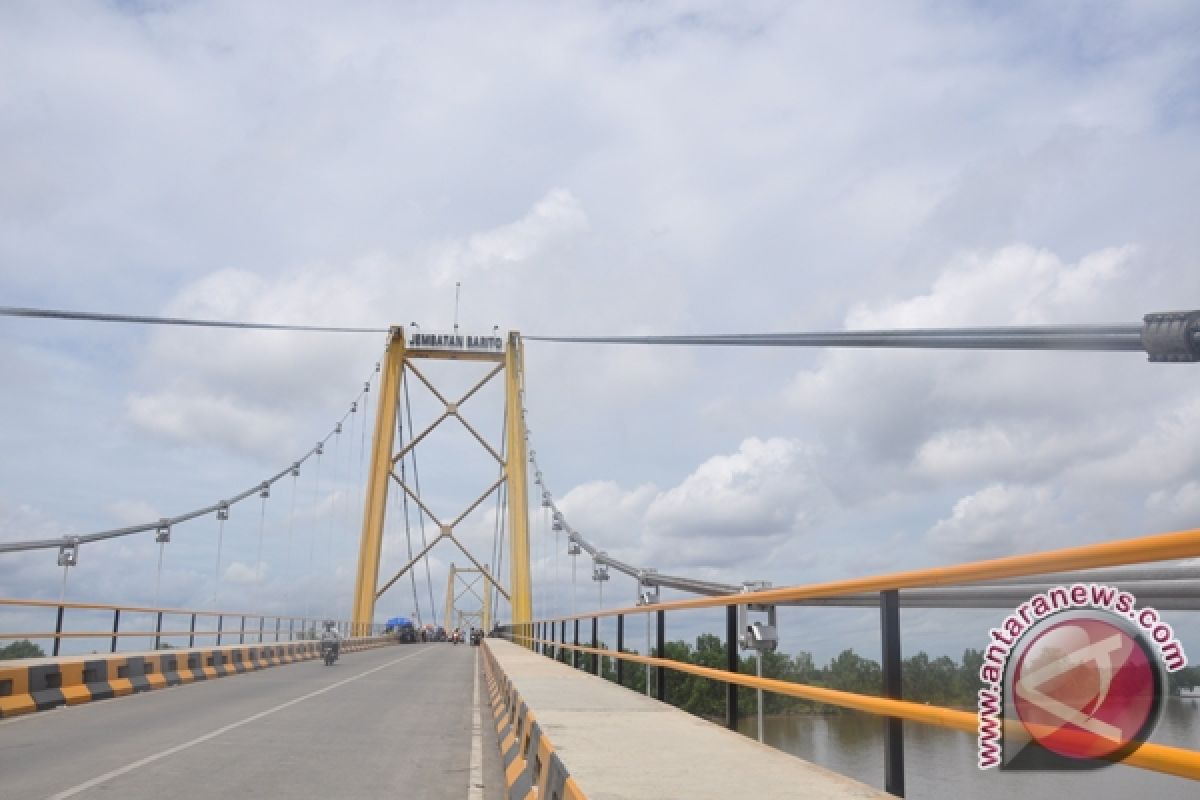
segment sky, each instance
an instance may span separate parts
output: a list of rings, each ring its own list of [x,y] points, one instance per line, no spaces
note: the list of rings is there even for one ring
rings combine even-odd
[[[318,325],[452,327],[458,282],[463,331],[561,335],[752,332],[1061,323],[1139,323],[1146,312],[1200,308],[1196,187],[1200,178],[1200,9],[1188,2],[903,3],[473,3],[9,2],[0,16],[0,305]],[[733,583],[754,579],[787,585],[973,560],[1194,527],[1200,524],[1200,398],[1194,366],[1148,364],[1142,354],[652,348],[526,343],[527,424],[547,482],[572,525],[609,554],[639,565]],[[0,318],[0,541],[48,538],[155,520],[220,501],[287,467],[346,416],[384,350],[383,335],[197,330]],[[52,551],[0,556],[0,596],[341,616],[349,612],[374,394],[314,464],[233,510],[224,528],[211,516],[177,527],[161,553],[151,534],[85,547],[65,583]],[[418,448],[423,497],[451,518],[495,478],[496,463],[451,425]],[[617,575],[600,590],[583,562],[573,591],[570,560],[538,511],[532,540],[537,613],[629,604],[635,584]],[[784,645],[828,658],[846,647],[878,651],[875,611],[802,610],[782,613]],[[951,654],[982,644],[1000,612],[904,612],[905,649]],[[379,618],[443,606],[448,565],[467,559],[442,542],[415,588],[405,579],[379,602]],[[463,523],[463,541],[490,564],[496,511],[490,500]],[[463,412],[499,443],[501,394],[489,386]],[[380,578],[407,561],[404,517],[392,506]],[[721,629],[719,615],[693,613],[668,623],[671,637]],[[410,387],[417,429],[436,412],[420,384]],[[1200,654],[1200,624],[1176,611],[1184,646]],[[478,371],[430,368],[441,382],[466,390]],[[9,629],[44,626],[45,617],[6,611]]]

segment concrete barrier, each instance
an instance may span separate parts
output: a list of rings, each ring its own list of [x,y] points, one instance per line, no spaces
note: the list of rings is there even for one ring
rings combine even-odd
[[[510,798],[553,798],[574,800],[586,796],[627,800],[660,800],[667,797],[700,800],[753,797],[759,800],[887,800],[891,795],[773,748],[614,683],[504,640],[490,639],[485,642],[485,664]]]
[[[485,677],[488,685],[489,701],[498,738],[509,800],[531,800],[536,797],[551,800],[586,800],[586,796],[571,777],[553,745],[487,646],[486,639],[482,649]]]
[[[139,653],[125,653],[0,661],[0,719],[66,705],[71,705],[248,672],[320,657],[319,641],[308,640],[299,642],[185,648]],[[388,636],[344,639],[340,647],[343,653],[396,644],[395,637]]]

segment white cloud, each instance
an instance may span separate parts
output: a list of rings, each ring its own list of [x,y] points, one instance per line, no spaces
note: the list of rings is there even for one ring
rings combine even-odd
[[[709,577],[722,576],[727,580],[742,580],[728,570],[758,558],[783,540],[794,542],[811,530],[830,503],[826,493],[815,478],[810,459],[813,453],[799,442],[782,438],[760,439],[752,437],[742,442],[736,452],[709,458],[675,486],[664,490],[649,484],[626,490],[611,481],[586,483],[569,491],[559,503],[564,513],[589,541],[610,554],[639,566],[668,565],[709,570]]]
[[[471,235],[465,241],[444,244],[431,254],[433,283],[441,285],[454,280],[470,277],[472,273],[500,267],[515,266],[563,244],[588,229],[587,215],[577,199],[569,191],[559,188],[550,191],[520,220],[486,231]]]
[[[265,409],[250,408],[233,397],[205,395],[194,390],[170,390],[152,394],[131,394],[126,401],[131,422],[149,432],[166,439],[183,443],[200,443],[224,447],[234,451],[268,455],[278,455],[278,445],[291,430],[293,421]]]
[[[651,529],[668,537],[723,537],[731,540],[742,537],[769,537],[796,532],[812,524],[815,515],[814,499],[822,499],[809,462],[810,453],[797,441],[778,438],[763,440],[753,437],[742,442],[735,454],[715,456],[702,464],[679,485],[658,495],[648,508],[646,517]]]
[[[1153,491],[1147,498],[1146,505],[1149,512],[1161,519],[1168,528],[1195,528],[1200,526],[1200,482],[1192,480],[1173,488]]]
[[[951,516],[937,522],[930,531],[928,537],[935,546],[964,560],[971,560],[1007,554],[1032,542],[1052,540],[1052,526],[1057,517],[1052,508],[1054,498],[1047,488],[994,484],[955,502]]]
[[[256,566],[242,563],[243,562],[235,561],[225,567],[222,573],[222,578],[223,582],[236,586],[248,586],[256,584],[259,579],[259,573]]]
[[[162,518],[161,514],[148,502],[141,500],[118,500],[108,505],[108,511],[118,525],[134,525],[151,522]]]

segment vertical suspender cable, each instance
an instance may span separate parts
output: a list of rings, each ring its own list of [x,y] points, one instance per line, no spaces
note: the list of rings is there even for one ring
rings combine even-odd
[[[364,382],[363,397],[363,415],[360,436],[360,454],[358,476],[358,483],[363,485],[364,481],[365,446],[366,428],[366,424],[369,418],[369,395],[370,381]],[[363,491],[365,496],[365,485]]]
[[[260,586],[263,578],[263,546],[265,523],[265,511],[267,500],[267,495],[260,492],[262,501],[260,511],[260,522],[258,538],[258,548],[256,569],[255,573],[256,577],[256,585]],[[160,555],[160,570],[161,568],[161,553]]]
[[[284,574],[285,604],[286,613],[290,615],[294,612],[290,605],[290,595],[294,569],[294,541],[293,537],[295,509],[298,484],[298,478],[299,472],[298,467],[293,467],[292,475],[293,481],[287,531],[287,550]]]
[[[161,582],[161,575],[165,546],[165,542],[159,542],[159,550],[157,562],[155,590],[153,606],[158,607],[159,601]]]
[[[411,563],[413,555],[410,519],[410,511],[407,492],[402,492],[401,500],[403,513],[408,559]],[[423,621],[420,608],[415,569],[409,568],[409,573],[414,603],[414,609],[418,625],[423,627]],[[403,450],[405,445],[405,432],[402,414],[396,414],[397,434],[398,449]],[[406,476],[405,459],[400,460],[400,478],[403,483]],[[396,492],[395,481],[388,480],[394,497]]]
[[[346,504],[345,521],[352,547],[357,543],[355,536],[356,532],[356,527],[354,523],[354,516],[356,507],[361,510],[365,508],[365,500],[361,497],[359,503],[355,503],[352,496]],[[349,421],[350,429],[348,435],[353,439],[355,421],[357,417],[357,402],[351,408],[349,415]],[[348,460],[352,458],[352,448],[348,447]],[[360,524],[357,526],[359,535],[361,533],[361,519]]]
[[[331,500],[329,510],[329,523],[325,546],[326,555],[325,560],[327,565],[331,568],[335,565],[334,550],[333,546],[337,504],[338,498],[337,481],[338,457],[340,453],[341,425],[339,424],[335,429],[335,451],[330,472]],[[333,608],[336,602],[336,598],[332,594],[327,596],[323,611],[323,615],[328,619],[334,618]]]
[[[437,606],[434,600],[431,573],[429,562],[429,553],[424,558],[432,619],[437,620],[438,616]],[[405,396],[404,401],[410,432],[414,429],[411,406],[411,399],[409,389],[409,383],[406,379],[403,383]],[[421,493],[419,479],[419,475],[416,457],[416,450],[414,446],[410,452],[414,477],[414,492],[419,497]],[[418,517],[423,549],[427,547],[427,540],[424,522],[424,514],[419,512]]]
[[[506,479],[497,492],[492,552],[492,556],[489,566],[496,581],[500,581],[500,556],[502,544],[501,536],[503,515],[505,510],[504,499],[504,492],[507,485]],[[507,426],[507,414],[502,416],[502,428],[500,437],[502,462],[500,466],[500,477],[506,477],[507,440],[506,436]],[[491,606],[494,619],[500,596],[498,589],[490,584],[484,588],[491,594]]]
[[[497,580],[499,580],[499,576],[503,574],[503,565],[505,549],[506,535],[506,527],[507,513],[500,516],[499,541],[499,546],[497,556],[496,566],[493,574],[497,576]],[[500,487],[503,494],[502,507],[507,512],[507,505],[509,498],[507,481]],[[500,599],[499,591],[497,590],[494,597],[495,601],[493,605],[493,618],[497,616],[496,612]]]
[[[313,494],[313,519],[310,528],[310,554],[308,576],[309,583],[313,580],[315,573],[314,553],[316,534],[320,479],[323,448],[318,447],[316,452],[317,456],[316,469]],[[305,592],[305,618],[309,617],[311,613],[311,602],[313,589]]]
[[[557,616],[561,615],[561,607],[558,596],[559,574],[559,556],[561,545],[561,531],[555,529],[554,534],[555,539],[554,544],[554,605],[553,616]],[[551,509],[547,507],[546,514],[548,518],[551,516]]]
[[[223,533],[225,525],[225,516],[218,512],[218,519],[219,527],[216,554],[216,559],[214,579],[213,602],[213,609],[217,608],[218,597],[220,584],[220,569],[223,539]]]

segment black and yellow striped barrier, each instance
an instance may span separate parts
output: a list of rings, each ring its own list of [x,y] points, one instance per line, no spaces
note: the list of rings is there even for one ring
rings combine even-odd
[[[548,800],[586,800],[586,796],[569,773],[563,761],[512,683],[496,661],[485,640],[481,649],[484,656],[484,673],[488,685],[489,701],[499,742],[509,800],[532,800],[539,797]]]
[[[4,718],[145,691],[232,675],[320,657],[319,641],[307,640],[298,642],[175,649],[153,653],[97,655],[16,661],[0,662],[0,718]],[[394,636],[345,639],[341,645],[342,652],[352,652],[396,643]]]

